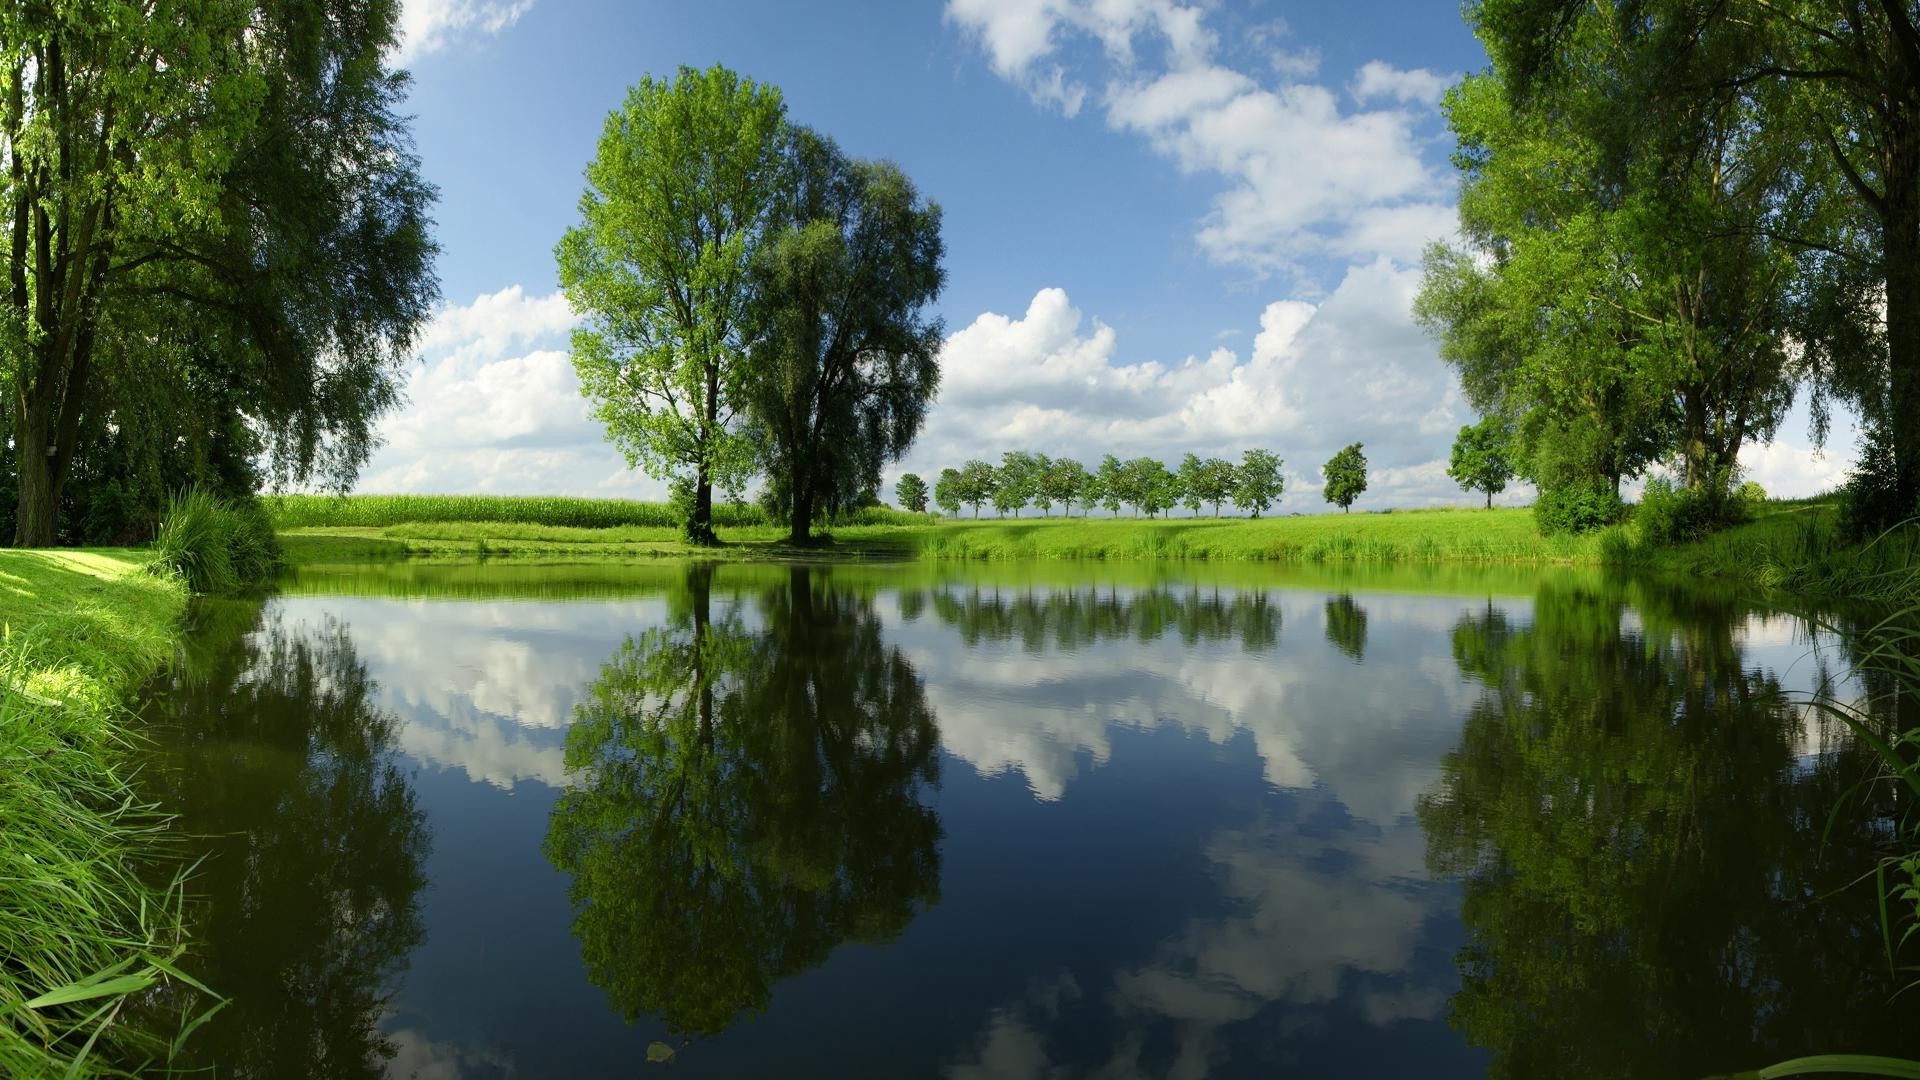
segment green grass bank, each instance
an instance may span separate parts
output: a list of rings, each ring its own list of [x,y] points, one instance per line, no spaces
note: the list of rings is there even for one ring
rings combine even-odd
[[[166,994],[163,985],[181,977],[174,965],[182,946],[180,893],[153,887],[152,862],[164,847],[165,820],[130,797],[131,738],[124,724],[124,700],[137,684],[168,661],[189,593],[182,581],[145,572],[146,552],[122,551],[0,551],[0,1076],[130,1074],[167,1057],[173,1040],[122,1016],[132,998]]]
[[[698,550],[684,543],[665,504],[580,499],[471,496],[285,496],[266,501],[293,564],[353,563],[414,556],[512,556],[636,559],[698,557],[737,561],[919,559],[939,561],[1170,560],[1303,564],[1471,564],[1612,566],[1719,579],[1818,596],[1894,599],[1914,592],[1911,568],[1920,558],[1920,544],[1911,530],[1862,545],[1842,537],[1836,498],[1759,503],[1749,521],[1694,543],[1658,544],[1644,542],[1631,522],[1579,536],[1540,536],[1528,509],[1446,509],[1245,518],[1160,518],[1101,517],[941,518],[882,509],[864,511],[825,530],[822,546],[794,550],[780,543],[786,530],[767,522],[756,507],[728,507],[717,530],[724,547]]]

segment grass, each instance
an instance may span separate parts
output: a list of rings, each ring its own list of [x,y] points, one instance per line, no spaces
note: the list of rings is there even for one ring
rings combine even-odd
[[[282,495],[261,499],[275,527],[281,530],[312,528],[377,528],[405,524],[438,523],[497,523],[591,529],[632,527],[678,530],[677,512],[667,503],[547,496],[432,495]],[[758,505],[721,502],[713,507],[715,526],[725,528],[772,525]],[[914,523],[920,516],[877,507],[852,514],[846,523],[860,525]]]
[[[168,659],[188,591],[177,577],[146,574],[143,553],[126,551],[0,551],[0,1076],[130,1074],[166,1058],[178,1043],[120,1019],[127,1002],[174,981],[196,986],[174,966],[182,947],[181,890],[156,889],[142,872],[153,863],[165,820],[128,796],[129,738],[122,724],[122,701],[135,685]]]

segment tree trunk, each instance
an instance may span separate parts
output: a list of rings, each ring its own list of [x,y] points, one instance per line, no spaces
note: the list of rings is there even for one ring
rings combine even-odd
[[[1902,515],[1912,515],[1920,505],[1920,129],[1901,131],[1891,158],[1884,201],[1886,302],[1891,418],[1899,503]]]
[[[810,526],[814,511],[812,492],[807,484],[796,481],[791,506],[790,532],[786,543],[798,546],[811,544]]]
[[[59,499],[59,483],[55,463],[49,456],[50,444],[46,411],[29,407],[24,416],[16,412],[15,446],[18,469],[18,494],[16,530],[13,542],[15,547],[52,547],[57,541],[57,511]]]
[[[701,546],[716,546],[718,542],[712,526],[712,489],[711,474],[704,461],[697,469],[694,492],[694,504],[686,528],[686,537],[689,543]]]
[[[1489,491],[1486,494],[1486,502],[1485,509],[1490,510],[1492,509],[1492,505],[1491,501],[1493,492]]]

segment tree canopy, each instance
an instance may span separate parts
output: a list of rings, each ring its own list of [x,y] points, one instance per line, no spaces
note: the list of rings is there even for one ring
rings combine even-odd
[[[168,490],[198,480],[245,495],[265,480],[349,486],[372,450],[374,422],[397,403],[399,373],[437,294],[427,213],[435,192],[421,180],[400,106],[407,77],[385,65],[396,34],[396,3],[188,0],[157,4],[93,0],[82,5],[13,4],[0,11],[0,55],[9,88],[0,112],[0,206],[8,226],[0,323],[0,383],[6,387],[17,504],[12,513],[16,544],[43,545],[62,539],[121,539],[149,528]]]
[[[1324,489],[1323,494],[1326,501],[1340,506],[1344,512],[1349,512],[1352,504],[1367,489],[1367,463],[1361,443],[1353,443],[1338,452],[1323,466]]]
[[[767,485],[767,502],[789,525],[791,542],[807,543],[815,514],[849,509],[863,494],[878,489],[883,465],[899,458],[914,441],[938,387],[942,324],[925,313],[944,285],[940,208],[922,197],[897,165],[847,158],[829,139],[798,127],[788,134],[793,189],[781,197],[774,215],[776,226],[752,255],[751,358],[743,374],[743,394]]]
[[[1464,490],[1484,492],[1487,506],[1490,510],[1493,496],[1504,490],[1516,472],[1510,458],[1510,428],[1498,417],[1489,416],[1474,424],[1461,427],[1451,450],[1448,473]]]
[[[755,257],[761,239],[774,228],[779,195],[795,184],[781,93],[717,66],[703,71],[683,67],[672,79],[643,78],[607,118],[579,205],[580,222],[569,228],[555,249],[561,287],[584,323],[573,332],[571,351],[582,392],[629,464],[671,482],[687,509],[686,534],[696,543],[712,543],[712,491],[715,484],[737,492],[753,470],[753,445],[741,429]],[[789,237],[769,272],[815,275],[831,244],[816,234],[813,245]]]

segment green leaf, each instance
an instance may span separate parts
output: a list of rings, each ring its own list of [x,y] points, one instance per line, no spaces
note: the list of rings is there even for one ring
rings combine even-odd
[[[649,1063],[658,1064],[669,1064],[674,1060],[676,1053],[675,1049],[666,1043],[657,1040],[650,1043],[647,1050],[647,1059]]]

